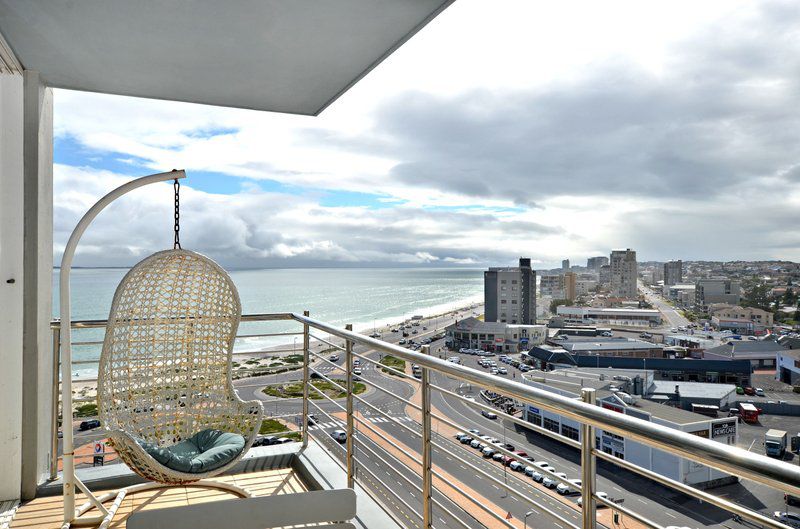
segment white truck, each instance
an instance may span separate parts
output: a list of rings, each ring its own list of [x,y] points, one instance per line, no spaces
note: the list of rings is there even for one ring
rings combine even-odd
[[[774,429],[769,429],[765,435],[765,452],[768,457],[783,458],[787,445],[787,432],[785,431]]]

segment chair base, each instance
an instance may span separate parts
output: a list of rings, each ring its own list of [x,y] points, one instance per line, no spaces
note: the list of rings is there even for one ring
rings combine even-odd
[[[114,492],[107,493],[97,498],[101,504],[113,499],[113,503],[107,509],[107,514],[83,516],[94,507],[93,502],[86,502],[77,509],[73,520],[64,522],[61,529],[68,529],[75,527],[96,526],[100,529],[107,529],[127,494],[151,490],[174,487],[175,485],[156,483],[145,483],[126,487]],[[211,480],[200,480],[196,482],[180,486],[218,489],[235,494],[243,498],[253,497],[251,493],[244,488],[228,483]]]

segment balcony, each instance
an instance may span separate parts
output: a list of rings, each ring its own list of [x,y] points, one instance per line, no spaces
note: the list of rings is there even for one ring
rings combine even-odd
[[[265,409],[287,427],[270,435],[297,437],[297,442],[252,448],[244,460],[221,480],[242,484],[259,496],[347,488],[355,490],[359,504],[354,523],[363,527],[401,527],[406,528],[555,527],[559,528],[705,526],[720,523],[734,528],[741,524],[782,529],[786,528],[751,497],[734,502],[728,489],[724,495],[698,489],[599,450],[591,441],[597,428],[686,460],[689,465],[704,465],[786,494],[800,495],[800,470],[795,466],[597,406],[593,389],[585,388],[577,400],[441,359],[440,341],[415,351],[388,342],[368,337],[295,313],[244,315],[240,340],[269,339],[291,342],[291,346],[271,348],[268,353],[237,349],[237,392],[248,397],[260,393],[280,393],[294,379],[296,397],[283,399],[265,397]],[[122,507],[111,527],[121,527],[134,512],[182,505],[190,516],[193,504],[227,499],[224,493],[193,490],[191,486],[165,489],[132,499]],[[10,527],[55,527],[60,524],[59,458],[51,459],[52,481],[39,487],[42,496],[22,505]],[[513,408],[499,409],[478,397],[483,389],[580,422],[578,441],[523,420]],[[103,467],[92,466],[94,452],[86,450],[77,473],[93,490],[110,489],[140,481],[107,451]],[[484,442],[502,461],[496,462],[454,439],[454,434],[477,428],[494,438]],[[103,321],[74,322],[74,347],[97,347],[94,335],[105,325]],[[553,488],[546,488],[510,466],[513,461],[533,467]],[[288,370],[285,362],[258,365],[253,357],[285,358],[300,353],[303,359]],[[86,448],[102,436],[102,429],[79,433],[76,440]],[[59,417],[53,415],[51,443],[57,455]],[[537,468],[531,459],[553,463],[557,471]],[[53,321],[53,344],[60,344],[60,324]],[[76,405],[90,403],[94,397],[77,394]],[[339,443],[330,434],[337,429],[347,433]],[[58,383],[54,381],[52,396],[58,410]],[[479,416],[479,411],[497,415],[497,420]],[[85,377],[76,381],[90,385],[94,380]],[[360,375],[351,367],[360,364]],[[195,527],[205,527],[198,518]],[[280,327],[269,333],[269,325]]]

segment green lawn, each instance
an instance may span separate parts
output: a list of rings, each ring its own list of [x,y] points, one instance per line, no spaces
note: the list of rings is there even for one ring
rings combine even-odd
[[[399,358],[390,355],[386,355],[380,362],[381,365],[387,366],[403,372],[405,372],[405,361]],[[382,372],[397,376],[396,373],[388,369],[382,368]]]
[[[302,382],[294,382],[276,386],[271,386],[265,387],[262,391],[267,395],[283,398],[299,398],[303,396],[303,391]],[[335,399],[344,398],[347,394],[328,381],[315,379],[311,381],[312,385],[329,397]],[[366,389],[365,384],[358,382],[354,382],[353,389],[355,394],[363,393]],[[309,390],[309,398],[315,400],[324,399],[317,391]],[[344,387],[346,386],[346,381],[341,379],[334,379],[334,382]]]
[[[93,403],[87,403],[76,407],[75,416],[79,418],[88,417],[93,417],[97,415],[97,404]]]

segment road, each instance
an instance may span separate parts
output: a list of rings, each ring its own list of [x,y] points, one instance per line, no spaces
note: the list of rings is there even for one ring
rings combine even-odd
[[[666,325],[663,327],[670,328],[685,327],[691,322],[672,306],[664,301],[661,297],[645,286],[640,281],[639,288],[644,295],[646,300],[662,313],[666,321]]]

